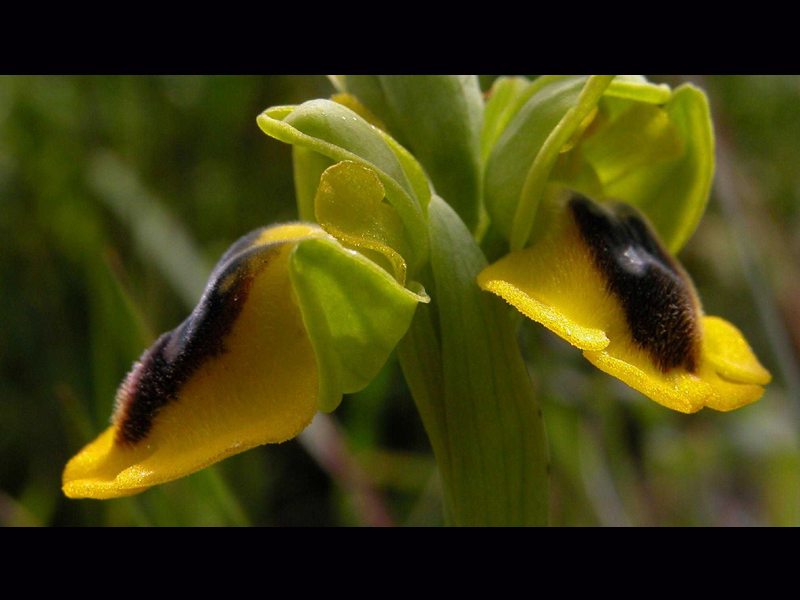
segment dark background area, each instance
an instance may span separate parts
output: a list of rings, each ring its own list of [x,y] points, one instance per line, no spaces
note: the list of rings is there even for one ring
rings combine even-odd
[[[346,398],[335,414],[318,419],[298,440],[248,451],[194,475],[131,498],[104,502],[66,500],[59,487],[65,461],[107,425],[117,384],[156,335],[179,324],[198,299],[211,266],[232,241],[260,225],[296,219],[290,148],[262,134],[254,120],[264,108],[332,95],[333,87],[321,76],[264,76],[254,77],[0,77],[0,525],[274,525],[441,524],[441,501],[436,469],[420,419],[394,359],[365,391]],[[718,176],[707,215],[680,257],[696,282],[707,312],[725,317],[741,328],[775,379],[760,402],[727,415],[708,410],[689,417],[664,409],[590,366],[568,345],[526,319],[519,334],[535,386],[544,402],[553,464],[553,524],[563,525],[800,525],[800,226],[800,79],[793,77],[650,77],[674,86],[689,79],[707,90],[717,130]],[[481,76],[486,89],[493,76]]]

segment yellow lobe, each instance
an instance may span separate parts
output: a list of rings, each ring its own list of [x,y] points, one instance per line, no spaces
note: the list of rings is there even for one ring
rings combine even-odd
[[[767,385],[771,380],[771,375],[761,364],[753,352],[740,330],[730,323],[718,317],[707,316],[704,318],[705,340],[704,353],[715,370],[720,376],[732,382],[757,385]]]
[[[319,228],[302,225],[290,225],[267,229],[243,246],[235,245],[236,252],[216,268],[209,286],[235,266],[232,277],[252,278],[245,287],[235,281],[217,281],[227,302],[241,302],[241,309],[223,339],[224,351],[205,355],[175,395],[152,420],[152,426],[145,438],[133,443],[120,440],[120,429],[128,413],[123,403],[112,426],[82,450],[68,463],[63,476],[63,491],[71,498],[114,498],[138,493],[152,486],[185,476],[232,455],[261,444],[282,442],[294,437],[310,424],[317,410],[318,374],[313,351],[289,279],[287,259],[296,242],[305,237],[325,235]],[[201,302],[193,316],[204,309],[214,310]],[[212,313],[208,318],[225,318]]]
[[[324,236],[324,232],[320,231],[319,227],[305,223],[289,223],[285,224],[263,228],[261,232],[249,247],[252,247],[277,242],[296,242],[309,237],[319,237]]]
[[[705,402],[708,407],[721,411],[730,411],[756,401],[764,394],[764,386],[771,381],[771,375],[761,364],[753,352],[740,330],[730,323],[718,317],[706,316],[704,320],[705,335],[704,340],[703,356],[708,365],[713,391],[712,396]]]
[[[765,392],[765,388],[760,385],[747,384],[730,382],[717,374],[712,367],[705,372],[705,378],[711,384],[712,392],[705,402],[705,406],[719,411],[726,412],[740,408],[759,400]]]

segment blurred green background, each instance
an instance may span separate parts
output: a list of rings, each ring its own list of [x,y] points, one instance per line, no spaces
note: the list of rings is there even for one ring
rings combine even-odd
[[[333,415],[319,418],[298,440],[245,452],[197,474],[131,498],[110,501],[66,500],[59,487],[65,461],[107,425],[117,384],[156,335],[178,325],[198,299],[212,264],[235,238],[261,225],[295,219],[290,148],[261,134],[254,119],[264,108],[332,95],[333,87],[322,76],[264,76],[260,77],[0,77],[0,525],[441,525],[441,493],[429,444],[396,362],[391,360],[371,387],[346,399]],[[718,174],[709,210],[681,258],[697,284],[706,309],[739,325],[774,378],[761,402],[726,415],[708,410],[689,417],[664,409],[590,366],[576,350],[526,319],[519,334],[534,384],[544,402],[552,459],[553,525],[800,525],[800,78],[650,76],[652,80],[676,85],[688,80],[705,88],[711,100],[717,135]],[[494,77],[480,76],[486,90]]]

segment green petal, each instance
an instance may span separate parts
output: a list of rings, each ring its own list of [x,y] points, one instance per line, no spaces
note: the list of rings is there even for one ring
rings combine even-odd
[[[416,194],[419,185],[411,183],[401,161],[383,133],[345,106],[329,100],[312,100],[296,107],[276,107],[267,110],[258,117],[258,124],[265,133],[283,142],[302,147],[329,158],[336,162],[347,160],[357,162],[373,170],[377,175],[386,189],[386,197],[398,213],[404,224],[413,247],[413,256],[409,258],[413,270],[427,258],[427,228],[422,205]],[[310,177],[318,176],[315,169],[306,170]],[[303,189],[311,189],[313,182],[303,184]]]
[[[327,169],[321,176],[315,200],[315,214],[317,222],[329,233],[342,242],[381,263],[388,262],[399,284],[405,285],[407,266],[404,258],[409,252],[409,245],[404,236],[403,224],[393,207],[384,202],[385,190],[375,172],[354,162],[344,161]]]
[[[331,238],[308,239],[296,245],[289,263],[290,276],[317,361],[320,377],[319,409],[329,413],[341,402],[342,394],[360,391],[374,378],[410,325],[417,303],[430,301],[421,286],[412,284],[419,293],[412,292],[399,285],[388,273],[356,252],[347,249]]]
[[[386,126],[353,95],[346,93],[340,93],[333,96],[332,100],[351,109],[374,126],[394,152],[411,184],[424,213],[427,212],[427,207],[431,197],[430,183],[422,167],[412,155],[390,135],[386,131]]]
[[[481,210],[481,175],[480,142],[483,112],[483,104],[477,77],[457,75],[350,75],[343,78],[347,91],[355,95],[372,112],[386,124],[391,134],[417,158],[425,169],[439,195],[452,205],[471,230],[477,225]]]
[[[576,108],[582,91],[589,80],[585,75],[558,79],[544,86],[537,86],[536,90],[520,109],[497,141],[486,165],[485,184],[485,201],[494,225],[510,240],[515,216],[520,206],[524,188],[536,160],[540,163],[536,170],[538,183],[544,184],[560,147],[554,152],[543,147],[551,134],[572,109]],[[529,190],[525,211],[525,221],[532,221],[544,185],[541,190]],[[580,124],[581,119],[568,129],[573,130]]]

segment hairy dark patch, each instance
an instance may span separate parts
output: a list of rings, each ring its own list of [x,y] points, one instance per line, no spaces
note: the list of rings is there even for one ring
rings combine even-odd
[[[147,437],[159,412],[167,405],[177,400],[178,393],[190,377],[208,360],[226,351],[225,341],[246,301],[254,278],[268,263],[278,248],[277,244],[256,247],[237,256],[235,250],[240,252],[256,238],[260,230],[241,239],[223,257],[215,268],[199,303],[190,316],[175,330],[165,333],[142,356],[120,387],[117,397],[114,421],[118,425],[117,442],[133,446]],[[232,283],[223,291],[224,283],[232,277]]]
[[[601,205],[577,193],[568,203],[583,238],[594,258],[596,264],[607,280],[608,288],[621,302],[634,342],[647,352],[663,373],[681,366],[694,373],[697,367],[699,351],[699,337],[697,307],[691,282],[677,263],[663,247],[643,217],[631,206],[621,203]]]

